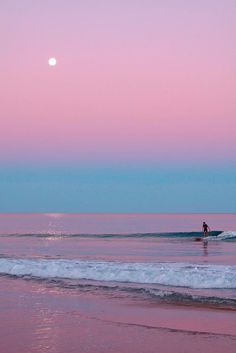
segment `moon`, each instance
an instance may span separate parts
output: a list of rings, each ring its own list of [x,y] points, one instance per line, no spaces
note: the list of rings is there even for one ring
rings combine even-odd
[[[48,62],[49,66],[54,66],[58,63],[57,62],[56,58],[52,57],[50,58],[49,58]]]

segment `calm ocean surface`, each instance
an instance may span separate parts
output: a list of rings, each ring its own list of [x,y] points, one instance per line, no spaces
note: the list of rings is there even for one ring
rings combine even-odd
[[[230,214],[72,214],[0,214],[0,276],[22,280],[41,281],[65,288],[69,291],[99,291],[105,295],[139,297],[152,301],[193,305],[210,305],[216,307],[236,309],[236,214]],[[201,236],[201,226],[203,221],[207,222],[213,231],[207,242],[195,240]]]

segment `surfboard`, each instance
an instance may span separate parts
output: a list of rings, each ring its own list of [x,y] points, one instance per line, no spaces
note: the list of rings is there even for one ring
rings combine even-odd
[[[195,241],[207,241],[208,239],[208,237],[199,237],[195,238]]]

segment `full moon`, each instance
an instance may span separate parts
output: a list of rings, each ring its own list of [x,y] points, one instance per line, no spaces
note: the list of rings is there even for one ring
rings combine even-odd
[[[48,64],[51,66],[55,66],[57,64],[57,60],[56,59],[52,57],[53,58],[51,58],[48,60]]]

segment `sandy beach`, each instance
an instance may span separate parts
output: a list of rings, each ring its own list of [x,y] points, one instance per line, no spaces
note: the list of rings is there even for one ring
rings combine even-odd
[[[59,289],[54,286],[38,282],[1,277],[0,282],[1,289],[0,308],[1,315],[0,326],[0,352],[9,353],[86,353],[128,353],[132,352],[139,353],[152,353],[156,352],[169,353],[195,353],[199,352],[230,353],[235,353],[236,349],[235,322],[236,311],[208,310],[186,308],[170,305],[140,304],[140,298],[137,303],[128,299],[107,297],[98,293],[90,294],[83,293],[78,290]]]

